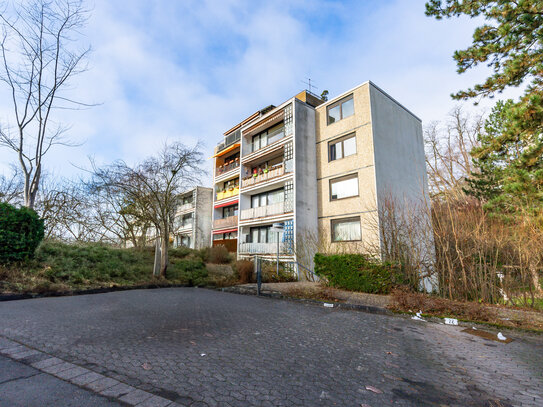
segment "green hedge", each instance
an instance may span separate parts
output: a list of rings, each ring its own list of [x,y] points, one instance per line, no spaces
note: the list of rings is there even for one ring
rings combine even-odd
[[[33,257],[34,253],[44,236],[44,224],[42,219],[31,209],[24,207],[18,209],[13,206],[6,203],[0,203],[0,263],[5,263],[24,260]]]
[[[318,253],[314,257],[315,263],[315,272],[318,276],[326,279],[331,286],[344,289],[369,293],[384,294],[388,294],[394,287],[403,283],[401,268],[390,263],[384,263],[373,261],[361,254],[326,255]]]
[[[169,280],[175,280],[190,285],[197,286],[206,285],[208,274],[205,264],[199,259],[180,259],[182,260],[172,261],[166,272],[166,278]]]

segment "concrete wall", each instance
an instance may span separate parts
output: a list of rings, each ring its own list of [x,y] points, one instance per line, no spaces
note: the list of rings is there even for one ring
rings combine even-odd
[[[315,112],[314,108],[299,100],[294,98],[293,112],[294,120],[294,147],[293,151],[294,165],[294,233],[295,247],[300,248],[303,244],[302,240],[310,236],[317,236],[318,230],[318,204],[316,179],[317,175],[315,134],[316,130]],[[313,268],[313,249],[309,255],[302,255],[302,251],[298,249],[298,262],[306,267]]]
[[[420,272],[432,272],[431,265],[434,255],[433,235],[430,217],[430,205],[422,128],[422,123],[418,118],[376,86],[370,83],[371,112],[375,155],[375,167],[377,187],[378,204],[381,209],[381,225],[387,225],[386,219],[383,219],[384,209],[393,204],[395,215],[400,221],[403,230],[408,232],[406,238],[412,246],[412,255],[430,267]],[[431,291],[438,283],[431,278],[423,280],[426,291]]]
[[[369,84],[365,83],[349,92],[339,96],[316,108],[316,142],[319,234],[321,250],[340,251],[370,251],[379,245],[379,238],[376,213],[377,206],[376,201],[377,191],[375,179],[375,167],[371,117]],[[358,243],[335,243],[331,241],[331,219],[361,216],[362,241]],[[354,173],[358,173],[359,187],[359,196],[335,201],[330,201],[330,180],[335,178]],[[355,132],[357,153],[341,159],[330,161],[328,152],[329,142]],[[327,107],[337,101],[352,94],[354,102],[354,115],[331,124],[327,124]]]
[[[198,249],[205,247],[209,247],[211,243],[212,215],[213,201],[213,189],[211,188],[197,186],[195,192],[195,206],[194,217],[193,240],[193,248]]]

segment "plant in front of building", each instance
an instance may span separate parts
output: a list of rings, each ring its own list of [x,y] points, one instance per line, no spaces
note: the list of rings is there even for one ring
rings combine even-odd
[[[25,260],[33,257],[36,249],[44,237],[44,224],[34,210],[24,207],[18,208],[6,203],[0,203],[0,263],[6,263]]]
[[[315,272],[320,278],[324,278],[330,286],[355,291],[378,294],[386,294],[390,293],[392,289],[405,283],[401,267],[397,264],[373,260],[362,254],[336,254],[328,255],[317,253],[314,258],[315,262]]]

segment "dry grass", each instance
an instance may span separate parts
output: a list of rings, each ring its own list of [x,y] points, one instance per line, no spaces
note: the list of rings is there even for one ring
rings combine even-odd
[[[541,331],[543,330],[543,314],[532,310],[515,307],[494,305],[472,302],[464,302],[447,299],[420,293],[416,293],[404,290],[395,290],[391,296],[392,301],[388,308],[394,311],[405,312],[415,312],[422,311],[422,314],[439,317],[451,317],[465,321],[480,322],[513,328],[518,328]]]

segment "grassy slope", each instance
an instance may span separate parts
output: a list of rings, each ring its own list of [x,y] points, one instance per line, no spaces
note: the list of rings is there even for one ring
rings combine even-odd
[[[166,284],[203,284],[207,274],[205,267],[199,252],[188,249],[171,249],[170,254],[170,263],[167,279],[153,279],[152,272],[154,256],[152,249],[123,249],[97,244],[71,245],[54,242],[44,242],[36,252],[35,258],[22,263],[0,266],[0,292],[35,292],[58,291],[89,288],[151,284],[155,283]]]

